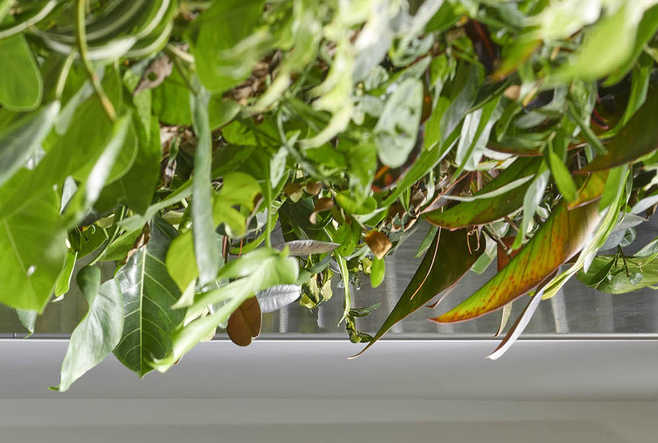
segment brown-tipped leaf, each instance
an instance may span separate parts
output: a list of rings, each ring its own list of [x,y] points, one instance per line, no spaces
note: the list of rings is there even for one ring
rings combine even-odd
[[[566,202],[562,200],[554,209],[551,215],[527,245],[494,277],[470,297],[450,311],[432,320],[442,323],[458,322],[475,318],[496,310],[526,293],[538,285],[554,272],[558,267],[579,252],[589,239],[599,220],[598,204],[594,202],[568,211]]]
[[[227,331],[228,335],[232,342],[240,346],[247,346],[251,344],[252,340],[260,335],[261,327],[261,311],[257,297],[250,297],[243,302],[231,315],[228,320]]]
[[[412,279],[394,308],[372,340],[357,356],[363,353],[376,342],[397,323],[427,303],[439,293],[452,286],[468,271],[485,249],[485,243],[483,238],[478,239],[477,235],[468,235],[467,230],[449,231],[439,229],[434,239]]]
[[[455,229],[488,223],[502,218],[520,208],[523,204],[524,196],[532,180],[528,181],[517,187],[494,197],[462,202],[445,211],[437,210],[425,214],[426,219],[432,224],[449,229]],[[522,178],[530,176],[536,173],[541,163],[541,158],[520,158],[474,195],[489,193]]]

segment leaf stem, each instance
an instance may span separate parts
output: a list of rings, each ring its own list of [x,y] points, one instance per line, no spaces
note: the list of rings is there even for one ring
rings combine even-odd
[[[59,75],[55,91],[55,97],[57,100],[61,99],[68,75],[76,54],[76,51],[72,50],[69,54],[65,60]]]
[[[193,92],[197,96],[199,93],[198,89],[194,86],[185,69],[181,62],[182,58],[179,54],[180,51],[175,51],[171,49],[169,46],[165,47],[165,52],[169,57],[180,74],[189,90]]]
[[[100,82],[99,78],[89,57],[86,36],[85,20],[86,12],[86,6],[87,0],[77,0],[77,18],[76,35],[80,52],[80,57],[86,70],[95,92],[98,97],[105,112],[111,121],[116,121],[116,112],[111,102],[105,93]]]

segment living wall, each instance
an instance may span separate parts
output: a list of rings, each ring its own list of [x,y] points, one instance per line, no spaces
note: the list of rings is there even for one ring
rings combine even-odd
[[[470,270],[480,273],[497,260],[498,273],[469,298],[431,321],[460,322],[503,309],[503,330],[514,300],[528,305],[492,358],[500,357],[521,332],[542,299],[549,298],[572,276],[604,292],[618,294],[658,284],[658,238],[631,256],[623,252],[635,239],[634,227],[650,218],[658,201],[658,91],[653,73],[658,54],[658,7],[653,0],[521,0],[322,0],[0,0],[0,302],[15,309],[22,323],[32,331],[37,315],[66,295],[74,279],[88,303],[89,311],[73,333],[62,368],[60,391],[112,353],[140,377],[153,370],[165,372],[198,343],[212,338],[218,328],[225,328],[234,342],[246,346],[259,332],[261,315],[297,301],[311,310],[332,297],[331,279],[342,280],[343,322],[351,341],[371,345],[396,323],[453,286]],[[418,271],[375,337],[357,330],[357,318],[368,314],[349,284],[368,277],[375,288],[384,280],[385,261],[421,222],[433,225],[419,252]],[[99,262],[115,262],[114,278],[102,282]],[[272,244],[274,227],[281,228],[285,243]],[[74,273],[75,262],[86,257],[89,264]]]

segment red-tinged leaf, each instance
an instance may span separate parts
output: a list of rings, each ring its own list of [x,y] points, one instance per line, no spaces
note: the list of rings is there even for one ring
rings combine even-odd
[[[432,224],[449,229],[457,229],[491,222],[502,218],[520,208],[523,204],[524,195],[531,183],[530,179],[525,183],[498,196],[460,203],[445,211],[436,210],[425,214],[426,219]],[[541,163],[541,159],[527,158],[519,158],[499,175],[474,195],[489,193],[521,178],[530,176],[536,173]]]
[[[599,221],[598,204],[594,202],[568,211],[566,202],[562,200],[553,210],[552,214],[531,240],[505,268],[466,300],[448,312],[432,320],[441,323],[450,323],[472,319],[496,310],[526,293],[541,283],[560,266],[576,254],[586,245]]]
[[[603,193],[608,176],[608,170],[603,171],[599,171],[589,174],[583,182],[578,191],[576,200],[568,204],[569,210],[586,204],[599,199]]]
[[[636,113],[614,139],[606,145],[607,155],[598,156],[578,172],[582,173],[605,170],[631,162],[658,149],[658,133],[655,129],[655,123],[658,118],[658,86],[649,89],[645,103]]]
[[[228,335],[232,342],[240,346],[247,346],[251,343],[253,338],[257,338],[261,330],[261,311],[259,303],[256,297],[250,297],[243,302],[231,315],[228,320],[227,331]]]
[[[412,279],[394,308],[371,342],[358,354],[350,358],[354,358],[363,353],[377,341],[389,330],[400,321],[423,306],[439,293],[452,286],[466,273],[485,250],[485,240],[474,235],[468,235],[467,230],[449,231],[439,229],[434,239]]]

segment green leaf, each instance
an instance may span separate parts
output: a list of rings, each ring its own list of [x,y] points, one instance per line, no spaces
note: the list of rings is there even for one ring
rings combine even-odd
[[[553,210],[550,216],[529,242],[500,272],[466,300],[448,312],[432,320],[442,323],[451,323],[475,318],[496,310],[526,293],[541,283],[564,263],[576,254],[587,244],[599,220],[598,206],[595,202],[568,211],[566,203],[563,199]]]
[[[18,111],[26,111],[36,109],[41,102],[43,91],[43,83],[40,71],[24,35],[16,35],[0,40],[0,58],[3,62],[3,72],[0,78],[0,104],[8,109]]]
[[[484,251],[484,239],[468,235],[467,230],[448,231],[439,229],[433,241],[406,289],[386,320],[372,340],[363,350],[352,358],[362,354],[376,342],[397,323],[426,304],[438,294],[455,284],[471,267]]]
[[[65,392],[79,378],[106,358],[120,341],[123,327],[123,298],[121,290],[116,280],[109,280],[101,285],[101,272],[99,267],[86,267],[77,272],[77,283],[89,306],[88,312],[72,333],[66,355],[62,364],[60,385],[51,389]]]
[[[225,91],[239,84],[251,74],[253,66],[259,59],[256,50],[248,59],[244,59],[240,65],[236,65],[236,60],[229,56],[229,52],[250,35],[252,40],[261,37],[256,31],[256,24],[260,17],[264,4],[264,0],[224,0],[213,4],[211,8],[203,12],[194,22],[190,37],[191,51],[195,58],[198,75],[205,88],[216,93]]]
[[[624,184],[626,180],[628,172],[628,165],[625,164],[611,169],[609,172],[608,176],[600,202],[599,206],[599,210],[602,211],[609,206],[619,198],[624,189]]]
[[[76,261],[78,253],[71,250],[69,250],[67,254],[66,264],[58,277],[56,284],[54,293],[55,297],[59,297],[64,295],[68,293],[70,288],[70,284]]]
[[[571,202],[576,201],[578,190],[569,170],[558,155],[551,150],[548,151],[548,161],[551,171],[553,177],[559,190],[567,201]]]
[[[457,147],[455,155],[455,162],[459,165],[455,174],[456,178],[462,170],[475,170],[481,158],[487,143],[491,130],[502,114],[502,110],[499,106],[501,96],[498,96],[480,108],[466,115]]]
[[[144,214],[153,198],[154,193],[160,174],[161,149],[160,142],[160,132],[158,120],[153,116],[150,122],[150,140],[140,138],[136,158],[130,170],[121,178],[107,187],[103,192],[100,201],[111,199],[110,207],[114,207],[118,201],[124,203],[131,209],[139,214]]]
[[[625,261],[621,257],[609,256],[597,256],[594,259],[587,273],[578,272],[578,280],[589,285],[595,285],[596,289],[602,292],[610,294],[624,294],[648,287],[652,287],[658,284],[658,261],[655,260],[655,256],[645,257],[626,257]],[[634,276],[638,273],[643,276],[641,280]],[[596,280],[601,277],[597,283]]]
[[[155,361],[154,368],[161,372],[165,372],[186,353],[190,350],[201,340],[206,337],[221,324],[227,321],[229,317],[245,300],[258,292],[274,286],[294,284],[298,276],[299,267],[295,259],[269,249],[258,249],[230,263],[236,263],[242,260],[249,261],[255,256],[259,257],[260,266],[248,268],[254,271],[241,278],[237,279],[218,289],[201,294],[196,297],[193,305],[188,308],[186,315],[186,320],[195,319],[207,306],[223,303],[215,309],[213,314],[199,318],[179,329],[173,334],[173,353],[169,356]],[[244,269],[239,265],[234,265],[233,271],[227,271],[227,275],[219,275],[223,277],[245,275]],[[223,272],[229,266],[222,268]],[[269,257],[263,258],[264,253]]]
[[[583,173],[609,169],[635,160],[658,149],[658,131],[654,130],[653,126],[658,116],[658,87],[650,87],[646,101],[614,139],[606,145],[608,154],[597,157],[579,171]]]
[[[381,285],[384,279],[385,273],[385,263],[384,259],[374,258],[370,273],[370,280],[372,288],[376,288]]]
[[[54,101],[44,106],[38,113],[26,116],[7,128],[4,128],[0,134],[0,186],[10,179],[15,172],[21,167],[25,165],[28,159],[33,156],[43,141],[50,131],[58,114],[60,109],[60,105],[59,101]]]
[[[425,218],[434,225],[452,229],[483,224],[497,220],[519,209],[523,203],[524,196],[531,184],[527,181],[516,187],[499,195],[490,195],[490,194],[522,179],[529,179],[538,171],[542,159],[530,158],[519,158],[473,196],[488,195],[490,197],[460,203],[442,212],[437,210],[426,213]]]
[[[208,119],[208,94],[205,90],[198,96],[190,92],[190,105],[194,128],[198,140],[194,158],[194,175],[192,197],[193,240],[195,256],[199,273],[199,284],[205,285],[213,281],[216,277],[219,266],[219,252],[209,240],[213,237],[214,229],[212,209],[212,188],[211,179],[212,143]]]
[[[154,115],[162,122],[171,125],[188,125],[192,123],[192,119],[190,109],[190,91],[185,82],[182,76],[178,70],[173,70],[171,74],[162,83],[152,90],[152,106]]]
[[[164,221],[156,218],[151,222],[150,238],[147,244],[138,249],[118,271],[115,278],[120,284],[123,295],[124,325],[122,337],[114,352],[117,358],[127,367],[142,377],[153,369],[150,363],[156,358],[160,359],[171,355],[173,344],[170,336],[183,321],[184,312],[171,309],[181,296],[181,292],[168,274],[164,263],[166,251],[171,241],[176,235],[176,231]]]
[[[148,208],[143,215],[134,215],[119,222],[119,226],[129,231],[133,231],[139,229],[160,211],[168,207],[176,204],[190,197],[192,191],[191,187],[192,181],[189,181],[182,185],[174,192],[165,198],[150,206]]]
[[[0,221],[0,302],[14,308],[42,312],[50,297],[66,259],[66,232],[63,228],[59,210],[59,202],[56,194],[53,190],[40,194],[10,216]],[[8,193],[15,181],[20,181],[27,171],[21,171],[0,190],[0,213],[7,213]]]
[[[405,163],[415,144],[421,116],[423,97],[423,86],[419,79],[408,78],[398,85],[387,101],[375,128],[375,139],[379,158],[384,165],[394,168],[401,166]]]
[[[35,326],[38,315],[38,311],[29,311],[17,309],[16,314],[19,321],[28,331],[28,335],[25,337],[27,338],[33,334],[35,330]]]

